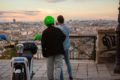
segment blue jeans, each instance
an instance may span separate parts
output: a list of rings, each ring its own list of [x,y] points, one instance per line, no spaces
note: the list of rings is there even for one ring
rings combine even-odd
[[[67,72],[68,70],[69,77],[73,77],[72,74],[72,70],[70,61],[69,54],[69,49],[65,50],[65,52],[64,58],[67,68]],[[60,80],[64,80],[63,71],[63,69],[62,69],[60,77]]]

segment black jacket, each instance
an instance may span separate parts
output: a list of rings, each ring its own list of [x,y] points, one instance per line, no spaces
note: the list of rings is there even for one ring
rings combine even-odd
[[[53,55],[64,54],[65,53],[63,45],[63,43],[66,37],[63,32],[59,29],[53,26],[49,26],[48,28],[43,31],[41,42],[42,48],[42,53],[44,57],[55,56]]]

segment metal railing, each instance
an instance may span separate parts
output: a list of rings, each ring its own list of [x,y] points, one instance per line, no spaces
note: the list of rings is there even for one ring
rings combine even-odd
[[[70,59],[74,59],[78,60],[82,59],[87,60],[85,59],[89,60],[87,59],[91,60],[95,60],[96,54],[96,36],[88,36],[84,35],[86,36],[70,36],[71,41],[70,54]]]
[[[87,60],[89,59],[90,60],[95,60],[96,54],[96,36],[77,36],[73,35],[75,36],[70,36],[71,45],[70,50],[70,59],[72,59],[76,60],[74,59],[79,60],[83,59]],[[39,50],[38,48],[38,52],[34,57],[37,59],[43,59],[42,53],[41,50],[41,45],[39,42],[38,46]]]

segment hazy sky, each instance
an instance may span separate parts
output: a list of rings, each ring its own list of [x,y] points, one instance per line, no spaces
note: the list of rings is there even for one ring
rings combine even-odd
[[[79,20],[86,19],[112,19],[116,20],[118,15],[118,12],[119,0],[0,0],[0,21],[12,21],[13,17],[14,18],[19,21],[38,21],[43,20],[43,18],[47,15],[51,15],[55,17],[60,14],[65,15],[63,16],[67,19],[81,19]]]

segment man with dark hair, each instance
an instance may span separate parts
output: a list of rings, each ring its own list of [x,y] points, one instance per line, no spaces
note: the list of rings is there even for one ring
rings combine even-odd
[[[65,36],[61,30],[55,27],[54,26],[54,18],[51,16],[47,16],[46,18],[45,16],[44,23],[47,27],[48,28],[44,30],[42,35],[41,42],[42,48],[42,52],[43,56],[47,58],[47,72],[48,80],[60,80],[60,76],[63,64],[63,56],[65,53],[63,45],[64,39],[65,41]]]
[[[57,18],[58,23],[63,24],[64,24],[64,17],[61,15],[60,14]]]
[[[61,15],[60,15],[57,17],[58,25],[57,27],[66,35],[66,38],[63,44],[64,46],[65,53],[64,58],[65,61],[67,66],[69,77],[70,80],[73,80],[72,71],[71,65],[69,57],[70,52],[69,51],[70,45],[70,41],[69,37],[70,31],[67,25],[65,24],[64,23],[64,17]],[[63,77],[63,71],[61,74],[61,78],[64,78]],[[62,80],[63,80],[64,79],[62,79]]]

